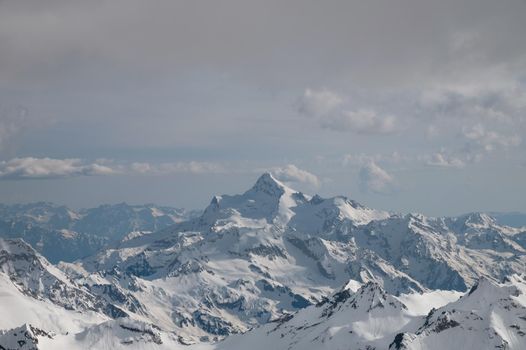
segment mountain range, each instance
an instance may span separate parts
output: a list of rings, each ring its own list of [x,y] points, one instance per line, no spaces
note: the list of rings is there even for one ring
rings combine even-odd
[[[343,196],[328,198],[300,193],[265,172],[244,194],[214,196],[205,211],[199,213],[162,207],[118,205],[75,211],[45,203],[22,206],[1,206],[0,213],[2,222],[0,252],[0,308],[13,316],[0,320],[0,345],[9,348],[178,349],[256,349],[271,346],[277,349],[429,349],[488,348],[525,349],[526,283],[522,275],[526,267],[526,228],[506,226],[484,213],[435,218],[417,214],[401,214],[372,209]]]
[[[27,204],[7,205],[0,204],[0,237],[7,238],[22,238],[53,263],[60,261],[72,261],[95,253],[112,243],[120,241],[125,236],[136,231],[156,231],[198,215],[199,211],[189,211],[182,209],[150,204],[142,205],[130,205],[123,203],[112,205],[104,205],[94,208],[76,210],[46,202],[39,202]]]

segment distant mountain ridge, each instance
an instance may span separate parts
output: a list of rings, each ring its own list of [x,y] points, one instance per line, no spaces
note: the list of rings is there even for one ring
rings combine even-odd
[[[125,203],[110,205],[104,205],[94,208],[76,210],[46,202],[9,205],[0,204],[0,237],[9,238],[22,238],[36,249],[52,262],[65,261],[72,261],[95,253],[109,244],[120,241],[124,237],[133,231],[148,232],[159,230],[199,214],[199,212],[163,206],[156,206],[152,204],[140,205],[129,205]]]

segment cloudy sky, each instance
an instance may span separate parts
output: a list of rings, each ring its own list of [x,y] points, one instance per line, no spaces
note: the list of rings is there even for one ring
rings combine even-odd
[[[267,169],[297,189],[326,196],[342,194],[374,207],[404,212],[422,212],[429,215],[447,215],[479,210],[506,211],[526,209],[526,0],[479,0],[263,1],[141,1],[137,0],[51,1],[0,1],[0,199],[7,203],[46,200],[78,207],[117,202],[143,203],[148,202],[194,208],[206,206],[213,194],[244,192]]]

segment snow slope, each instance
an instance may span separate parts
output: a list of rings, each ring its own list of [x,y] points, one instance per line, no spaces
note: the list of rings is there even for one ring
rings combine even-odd
[[[305,349],[368,349],[455,350],[504,349],[517,350],[526,348],[526,278],[514,275],[506,282],[498,284],[482,277],[470,291],[458,298],[450,293],[434,292],[423,295],[407,295],[399,298],[389,295],[378,284],[368,283],[355,292],[345,289],[335,294],[325,302],[305,309],[278,322],[260,327],[242,335],[231,336],[217,345],[217,349]],[[423,309],[414,303],[422,305],[422,299],[428,307],[434,306],[426,316],[419,315]],[[413,301],[408,308],[401,300]]]
[[[507,282],[498,284],[485,278],[480,279],[474,287],[457,301],[431,311],[419,327],[411,332],[401,333],[390,349],[422,349],[431,350],[459,348],[472,350],[485,348],[510,349],[526,349],[526,279],[522,276],[513,275]]]

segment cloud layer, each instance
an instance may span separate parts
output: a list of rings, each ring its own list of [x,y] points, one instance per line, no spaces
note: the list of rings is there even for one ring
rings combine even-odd
[[[79,176],[106,175],[114,174],[115,170],[107,166],[95,163],[85,164],[79,159],[63,159],[41,158],[25,157],[27,158],[15,158],[8,161],[4,161],[0,162],[0,178],[5,179],[44,179],[59,178]]]
[[[239,70],[252,77],[278,79],[285,71],[297,81],[306,75],[312,78],[323,76],[334,78],[344,73],[363,84],[405,84],[431,79],[441,79],[478,74],[482,67],[503,70],[522,64],[525,45],[520,35],[526,28],[522,16],[526,6],[522,0],[510,0],[504,5],[489,0],[443,1],[436,3],[406,0],[399,4],[384,0],[370,2],[329,0],[322,3],[295,0],[285,3],[274,1],[256,3],[239,0],[228,0],[219,4],[198,0],[192,2],[160,0],[153,5],[137,0],[117,0],[92,3],[47,1],[2,2],[0,14],[1,47],[5,48],[0,73],[10,81],[20,79],[40,81],[57,73],[81,72],[88,73],[95,67],[161,74],[210,67],[226,71]],[[259,66],[259,72],[252,70],[251,66]],[[300,9],[303,16],[296,16]]]
[[[144,162],[122,163],[104,159],[97,162],[88,163],[80,159],[59,159],[26,157],[24,158],[16,158],[6,161],[0,161],[0,179],[9,179],[13,180],[24,179],[47,179],[86,176],[119,175],[159,175],[182,174],[203,174],[224,173],[226,170],[222,165],[210,162],[199,162],[195,161],[183,162],[153,164]]]

